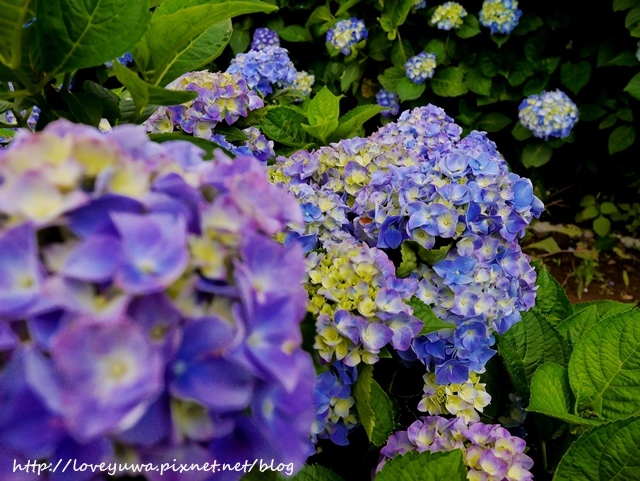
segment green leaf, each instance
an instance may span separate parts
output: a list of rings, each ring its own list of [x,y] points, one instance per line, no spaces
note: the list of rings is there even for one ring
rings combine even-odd
[[[482,52],[479,56],[478,63],[481,73],[487,77],[491,78],[496,76],[500,72],[496,63],[498,60],[495,54],[487,52]]]
[[[629,121],[627,122],[632,122],[633,120],[633,111],[632,109],[628,107],[623,107],[625,108],[620,108],[617,112],[617,116],[622,120]]]
[[[588,426],[598,425],[601,422],[596,419],[583,418],[571,413],[573,406],[573,396],[570,387],[567,369],[561,365],[550,363],[545,363],[536,370],[531,381],[531,398],[527,411],[539,413],[560,419],[569,423]]]
[[[413,0],[397,0],[384,3],[384,9],[380,19],[380,25],[384,31],[388,33],[389,40],[394,40],[397,35],[397,28],[404,23],[413,5]]]
[[[290,25],[281,29],[277,32],[281,39],[290,42],[309,42],[313,40],[310,32],[308,28],[298,25]]]
[[[394,428],[394,417],[392,405],[387,395],[373,378],[373,367],[370,365],[366,365],[359,374],[353,389],[356,409],[358,413],[358,417],[364,428],[371,443],[377,446],[385,443],[392,432]]]
[[[613,419],[626,417],[640,412],[640,310],[635,309],[616,316],[610,317],[597,324],[583,335],[575,346],[569,365],[569,375],[572,389],[576,395],[576,404],[579,412],[583,410],[593,411],[603,419]]]
[[[608,142],[609,154],[611,155],[625,150],[631,146],[634,142],[636,137],[636,132],[633,126],[629,125],[623,125],[618,127],[610,134]]]
[[[107,89],[96,83],[91,81],[85,81],[83,85],[85,92],[92,94],[101,100],[102,108],[102,116],[111,122],[120,118],[119,97],[112,92],[111,90]]]
[[[311,100],[308,107],[307,114],[308,119],[311,126],[324,124],[333,120],[338,121],[340,114],[339,102],[340,98],[332,93],[325,85]]]
[[[403,68],[406,61],[414,55],[414,51],[412,46],[410,42],[406,39],[401,40],[397,39],[393,44],[391,55],[391,60],[394,65]]]
[[[400,247],[401,252],[402,260],[399,266],[397,267],[396,272],[397,277],[404,278],[408,277],[409,275],[417,269],[417,256],[416,252],[409,243],[403,242]]]
[[[624,45],[619,45],[615,38],[610,38],[602,43],[598,50],[597,61],[597,67],[620,66],[634,66],[638,64],[638,60],[635,55],[634,51],[628,49],[624,49]]]
[[[537,292],[535,310],[553,322],[555,320],[563,320],[573,314],[573,308],[563,288],[550,274],[547,269],[543,266],[538,273],[536,284],[538,288]]]
[[[463,95],[468,92],[467,86],[463,79],[464,75],[464,70],[460,67],[449,67],[442,69],[437,69],[431,81],[431,86],[435,94],[444,97],[455,97]]]
[[[610,113],[612,114],[607,115],[600,123],[598,127],[600,129],[604,129],[608,128],[612,126],[616,123],[617,119],[617,115],[614,113]]]
[[[596,120],[600,118],[606,114],[606,110],[594,104],[583,104],[579,106],[579,119],[587,122]]]
[[[606,236],[610,232],[611,228],[611,224],[610,220],[603,216],[598,216],[593,222],[593,228],[597,235],[601,237]]]
[[[620,11],[629,9],[634,7],[640,4],[640,0],[613,0],[613,11]]]
[[[103,112],[101,99],[92,94],[82,93],[71,93],[67,91],[61,91],[60,94],[72,115],[76,118],[78,122],[96,127],[99,125]]]
[[[197,92],[170,90],[150,84],[139,78],[137,74],[131,70],[123,66],[118,62],[114,62],[113,68],[117,78],[124,85],[131,95],[135,104],[137,109],[140,110],[148,105],[176,105],[184,103],[197,98]]]
[[[358,82],[362,76],[364,72],[364,67],[358,62],[351,62],[346,65],[346,67],[344,71],[340,78],[341,91],[345,92],[349,89],[354,82]]]
[[[599,322],[600,322],[600,318],[598,314],[598,310],[596,306],[590,306],[575,313],[567,318],[557,325],[557,330],[569,344],[569,345],[574,346],[579,340],[584,333]]]
[[[342,477],[330,470],[320,465],[305,465],[296,475],[291,478],[291,481],[343,481]]]
[[[436,64],[442,64],[446,58],[446,54],[445,45],[443,41],[439,39],[430,39],[427,43],[422,51],[435,54],[436,58]]]
[[[362,105],[351,110],[341,117],[339,118],[339,122],[329,141],[338,141],[344,138],[348,138],[350,134],[359,128],[368,120],[374,117],[386,109],[385,108],[377,105]]]
[[[425,83],[419,84],[413,83],[409,78],[405,77],[397,82],[396,90],[400,100],[401,101],[413,100],[419,98],[425,90],[426,86]]]
[[[455,325],[442,320],[435,314],[431,308],[417,297],[414,296],[409,300],[405,302],[413,308],[413,315],[423,322],[423,327],[419,335],[424,335],[444,329],[455,329]]]
[[[601,425],[584,433],[571,446],[560,462],[553,477],[553,481],[627,481],[640,479],[640,459],[638,455],[638,446],[640,446],[640,416],[629,417],[629,418]]]
[[[323,144],[327,144],[329,136],[334,132],[338,125],[338,120],[334,119],[324,123],[311,126],[307,124],[301,124],[302,129],[310,135],[315,138],[319,139]]]
[[[191,38],[188,44],[185,45],[183,49],[176,51],[174,56],[161,72],[157,72],[154,76],[154,82],[158,85],[165,85],[186,72],[193,71],[199,69],[212,61],[220,55],[230,40],[233,32],[231,20],[227,19],[208,28],[198,35]]]
[[[548,237],[540,241],[530,244],[525,247],[527,249],[536,249],[541,250],[550,254],[555,254],[561,251],[561,249],[553,237]]]
[[[425,263],[429,266],[432,266],[440,261],[445,259],[447,255],[451,248],[451,245],[442,246],[438,248],[426,249],[420,245],[416,242],[410,241],[404,241],[409,242],[416,248],[418,253],[418,257]]]
[[[630,10],[627,14],[625,21],[625,26],[629,31],[632,37],[640,37],[640,5]]]
[[[537,368],[546,363],[555,363],[565,367],[569,361],[570,351],[566,342],[551,324],[538,312],[531,310],[523,314],[522,319],[510,328],[506,333],[499,336],[498,341],[498,349],[515,388],[524,400],[528,401],[530,392],[529,387],[533,375]]]
[[[503,129],[512,122],[510,118],[503,114],[495,112],[484,114],[479,118],[477,122],[477,126],[478,130],[489,132],[497,132]]]
[[[628,311],[634,308],[636,304],[629,303],[625,303],[609,300],[598,300],[594,301],[591,301],[574,304],[574,311],[578,312],[594,305],[597,309],[598,317],[602,320]]]
[[[149,134],[150,140],[159,143],[178,140],[190,142],[206,151],[204,159],[211,159],[215,150],[219,148],[226,152],[227,151],[214,142],[198,137],[178,132],[172,132],[174,133],[158,134]]]
[[[550,161],[553,151],[546,143],[538,143],[530,143],[525,146],[522,152],[522,163],[526,168],[537,167],[541,167]]]
[[[467,84],[470,90],[478,95],[489,96],[491,93],[492,80],[482,74],[480,70],[474,70],[467,71],[466,76]]]
[[[340,6],[336,14],[338,17],[344,14],[353,6],[360,2],[362,0],[340,0],[339,2]]]
[[[633,97],[640,100],[640,72],[631,79],[624,89],[624,91],[628,93]]]
[[[516,61],[513,66],[513,68],[509,71],[507,76],[508,82],[511,86],[516,86],[520,85],[526,81],[530,77],[534,74],[534,69],[533,64],[529,61],[525,59],[525,60]]]
[[[576,64],[569,62],[562,65],[560,73],[561,80],[564,85],[576,95],[589,81],[591,74],[591,67],[589,63],[585,61],[581,61]]]
[[[224,135],[226,140],[230,142],[239,141],[244,141],[248,140],[248,136],[237,127],[225,125],[221,123],[215,126],[215,133]]]
[[[541,75],[528,79],[523,88],[523,95],[528,96],[541,93],[546,87],[550,79],[549,74],[542,73]]]
[[[517,25],[512,32],[515,35],[520,36],[525,35],[541,27],[544,23],[538,15],[525,11],[525,12],[520,19]]]
[[[145,33],[150,20],[150,16],[147,2],[126,0],[47,0],[36,2],[36,16],[39,20],[35,24],[39,48],[42,53],[42,68],[51,76],[57,73],[95,66],[114,59],[132,49]]]
[[[421,453],[413,451],[386,461],[385,465],[375,477],[375,481],[466,481],[468,469],[464,466],[462,450],[456,449],[448,452],[431,453],[427,451]]]
[[[596,199],[594,195],[590,194],[584,196],[581,200],[579,204],[582,207],[595,207],[596,205]],[[597,208],[596,211],[597,213]]]
[[[311,140],[307,133],[302,129],[301,125],[307,122],[307,118],[303,115],[290,107],[284,106],[278,106],[273,108],[269,108],[267,112],[261,120],[259,127],[264,134],[271,139],[289,147],[300,148],[311,143]]]
[[[0,0],[0,10],[2,14],[0,17],[0,61],[11,69],[15,70],[20,67],[22,55],[22,34],[23,26],[26,22],[31,0]]]
[[[480,25],[478,20],[476,16],[472,14],[468,14],[468,15],[464,17],[462,25],[454,30],[457,36],[463,39],[470,38],[480,34]]]
[[[181,60],[183,56],[188,56],[193,44],[204,45],[205,40],[212,41],[213,35],[201,38],[207,30],[233,17],[247,13],[260,12],[268,13],[277,9],[275,6],[255,0],[220,0],[213,2],[206,0],[166,0],[155,12],[151,23],[144,38],[148,44],[153,72],[152,82],[156,84],[168,83],[169,79],[168,72],[173,69],[173,65]]]
[[[532,137],[533,133],[519,122],[517,122],[512,130],[512,134],[515,139],[520,141],[525,140],[531,137]]]
[[[579,212],[576,216],[576,222],[584,222],[582,221],[593,219],[599,216],[600,213],[598,207],[594,205],[588,205],[583,211]]]
[[[404,68],[398,67],[392,67],[386,69],[382,74],[378,76],[378,80],[384,89],[388,90],[395,93],[397,92],[397,86],[400,80],[406,77],[406,72]]]

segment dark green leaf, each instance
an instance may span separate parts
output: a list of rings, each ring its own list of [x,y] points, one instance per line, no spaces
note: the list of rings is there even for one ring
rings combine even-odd
[[[290,42],[301,42],[312,41],[312,38],[308,28],[298,25],[291,25],[286,27],[285,27],[277,32],[280,37],[284,40]]]
[[[311,143],[311,140],[307,133],[302,129],[301,125],[307,122],[306,117],[290,107],[284,106],[279,106],[269,109],[260,122],[260,130],[268,137],[273,140],[294,148],[301,148]]]
[[[464,17],[462,25],[454,30],[457,36],[463,39],[470,38],[480,34],[480,25],[478,20],[476,16],[472,14],[468,14],[468,15]]]
[[[627,107],[618,110],[617,113],[618,118],[619,118],[628,122],[632,122],[633,120],[633,112],[631,108]]]
[[[539,167],[548,163],[552,155],[552,149],[545,143],[537,142],[539,143],[530,143],[525,146],[522,153],[522,163],[526,168]]]
[[[244,141],[248,140],[248,136],[237,127],[225,125],[220,123],[215,126],[215,133],[224,135],[227,141],[231,142],[238,141]]]
[[[596,120],[600,118],[606,114],[606,110],[594,104],[583,104],[579,106],[579,119],[587,122]]]
[[[22,34],[23,26],[26,22],[31,0],[0,0],[0,32],[0,62],[15,70],[19,68],[22,56]]]
[[[525,140],[531,137],[532,137],[533,133],[519,122],[517,122],[512,130],[512,134],[515,139],[520,141]]]
[[[584,433],[570,448],[561,460],[552,481],[628,481],[640,479],[640,459],[637,454],[640,443],[640,416],[635,416],[629,418],[601,425]]]
[[[364,428],[371,443],[377,446],[385,443],[392,432],[394,428],[394,416],[391,402],[386,394],[373,378],[373,366],[367,365],[362,369],[354,386],[353,391],[356,409],[358,413],[358,417]]]
[[[430,39],[425,46],[424,51],[428,53],[433,53],[436,57],[436,64],[442,64],[446,58],[445,45],[443,41],[439,39]]]
[[[463,79],[464,75],[464,70],[460,67],[449,67],[442,69],[437,69],[431,81],[431,86],[435,94],[444,97],[455,97],[463,95],[468,92],[467,86]]]
[[[579,340],[584,333],[586,331],[597,324],[600,320],[596,306],[591,306],[575,313],[564,320],[557,326],[557,330],[567,341],[570,346],[574,346]]]
[[[615,38],[611,38],[603,42],[598,51],[597,60],[597,67],[618,66],[634,66],[638,64],[638,60],[635,55],[635,52],[624,48],[626,46],[618,44]]]
[[[534,69],[532,63],[527,60],[522,60],[520,61],[516,61],[507,76],[507,80],[511,86],[516,86],[520,85],[526,81],[530,77],[534,74]]]
[[[490,78],[496,76],[498,73],[498,67],[496,63],[497,60],[495,54],[484,52],[479,55],[479,67],[483,75],[484,75]]]
[[[553,320],[563,320],[573,314],[573,309],[569,300],[563,288],[553,277],[543,265],[537,275],[536,283],[538,287],[536,299],[536,304],[534,309],[557,325]]]
[[[358,82],[364,73],[364,69],[363,65],[358,62],[351,62],[346,65],[344,72],[340,78],[341,91],[346,92],[350,88],[353,83]]]
[[[78,122],[96,127],[98,126],[102,117],[102,103],[99,97],[92,94],[82,93],[77,93],[73,94],[67,91],[61,91],[60,94],[66,103],[69,110],[75,117]]]
[[[521,36],[529,33],[539,28],[544,24],[541,18],[537,15],[533,13],[525,11],[525,12],[520,19],[517,25],[512,32],[515,35]]]
[[[215,150],[219,148],[228,153],[227,151],[214,142],[208,140],[183,133],[173,132],[175,133],[157,134],[149,134],[149,138],[153,141],[159,143],[170,141],[175,141],[177,140],[190,142],[203,149],[206,153],[203,159],[211,159]]]
[[[400,101],[414,100],[420,97],[425,90],[426,86],[425,83],[420,84],[416,84],[406,77],[404,77],[397,82],[396,91],[399,97]]]
[[[406,78],[406,70],[402,67],[392,67],[386,69],[382,74],[378,76],[378,80],[384,89],[392,92],[397,93],[397,87],[398,83],[401,79]]]
[[[144,34],[149,24],[150,16],[147,2],[126,0],[47,0],[36,2],[36,16],[39,20],[34,25],[36,29],[38,42],[42,55],[42,68],[50,75],[98,65],[117,57],[132,49]]]
[[[93,94],[100,99],[102,106],[102,115],[111,122],[116,120],[120,117],[119,98],[111,91],[92,81],[85,81],[83,85],[85,92]]]
[[[397,28],[403,24],[404,24],[408,14],[413,6],[413,0],[397,0],[395,1],[385,2],[384,6],[384,10],[380,19],[380,25],[385,32],[388,32],[388,38],[393,41],[397,35]]]
[[[421,453],[413,451],[386,461],[380,473],[375,476],[375,481],[466,481],[468,469],[465,467],[461,450],[457,449],[447,452],[431,453],[427,451]]]
[[[609,153],[611,155],[625,150],[631,146],[634,142],[636,137],[636,132],[633,126],[629,125],[623,125],[618,127],[610,134],[608,143]]]
[[[595,306],[597,309],[598,315],[601,320],[626,312],[634,308],[636,304],[629,303],[625,303],[609,300],[599,300],[595,301],[591,301],[574,304],[574,311],[579,312],[591,306]]]
[[[414,55],[414,51],[412,45],[408,40],[404,39],[403,38],[401,42],[398,38],[393,44],[391,55],[391,60],[394,65],[403,68],[406,61]]]
[[[361,127],[369,119],[384,111],[384,107],[376,105],[363,105],[355,108],[345,114],[344,116],[340,117],[338,126],[329,141],[338,141],[344,138],[348,138],[349,134]]]
[[[589,426],[597,425],[602,422],[595,419],[583,418],[571,413],[573,406],[573,396],[570,387],[567,369],[561,365],[550,363],[545,363],[536,370],[531,381],[531,399],[526,411],[541,413],[574,424]]]
[[[636,6],[628,12],[625,21],[625,26],[629,31],[632,37],[640,37],[640,6]]]
[[[352,7],[361,1],[362,0],[340,0],[339,2],[340,6],[337,12],[336,11],[336,16],[338,17],[344,14]]]
[[[424,335],[444,329],[455,329],[455,325],[446,322],[437,317],[436,315],[430,307],[415,296],[406,302],[413,308],[413,315],[423,322],[423,327],[419,335]]]
[[[291,481],[343,481],[342,477],[330,470],[320,465],[305,465],[296,475],[291,478]]]
[[[471,70],[466,73],[466,80],[469,90],[479,95],[488,96],[491,94],[491,90],[492,82],[491,78],[486,77],[478,70]]]
[[[610,113],[612,114],[607,115],[600,123],[598,127],[600,129],[606,129],[614,125],[617,121],[617,115],[614,113]]]
[[[523,88],[523,95],[528,96],[541,93],[546,87],[549,81],[549,74],[543,73],[527,80]]]
[[[640,0],[613,0],[613,11],[617,11],[626,10],[634,7],[639,5],[640,4]]]
[[[484,114],[479,118],[477,122],[477,126],[478,130],[489,132],[497,132],[503,129],[512,122],[510,118],[503,114],[495,112]]]
[[[591,65],[585,61],[581,61],[576,64],[568,62],[562,65],[560,73],[562,83],[576,95],[589,81],[591,74]]]

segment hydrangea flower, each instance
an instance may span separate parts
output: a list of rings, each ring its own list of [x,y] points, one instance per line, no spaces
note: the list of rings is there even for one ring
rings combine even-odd
[[[15,127],[7,127],[7,135],[0,135],[0,143],[8,143],[13,139],[18,128],[18,123],[14,114],[10,110],[0,114],[0,122],[9,125],[15,125]],[[40,108],[36,106],[33,106],[26,121],[28,128],[34,132],[40,115]],[[25,116],[28,111],[22,111],[20,115]]]
[[[368,33],[364,21],[353,17],[349,19],[339,21],[331,28],[327,31],[326,38],[326,42],[330,43],[335,48],[345,55],[351,55],[352,47],[368,37]]]
[[[268,28],[257,28],[254,32],[253,38],[251,44],[251,50],[261,50],[267,47],[280,47],[280,39],[276,32]]]
[[[565,93],[558,89],[554,91],[544,91],[540,94],[535,94],[528,97],[520,103],[518,116],[523,126],[532,131],[535,137],[542,138],[547,140],[551,137],[565,138],[569,135],[574,125],[578,119],[578,110],[576,105]]]
[[[265,46],[257,50],[253,49],[246,53],[239,53],[232,61],[226,72],[230,74],[239,74],[246,82],[250,89],[254,89],[263,95],[269,94],[273,92],[273,85],[280,87],[290,87],[296,79],[297,72],[289,57],[287,49],[277,46]]]
[[[458,2],[448,1],[442,5],[438,6],[435,10],[430,21],[431,25],[436,25],[438,29],[448,31],[460,27],[463,23],[463,18],[467,16],[467,12]]]
[[[309,299],[303,285],[305,266],[302,250],[296,243],[285,246],[272,239],[289,224],[303,223],[302,213],[294,197],[270,183],[261,162],[247,155],[232,159],[218,152],[212,161],[203,161],[204,151],[187,142],[152,143],[141,126],[121,125],[108,132],[59,120],[35,134],[22,130],[0,156],[0,346],[0,398],[4,399],[0,422],[0,451],[19,459],[80,459],[89,462],[116,462],[116,451],[144,463],[177,458],[203,463],[212,459],[229,463],[261,457],[300,467],[312,450],[309,435],[314,417],[314,370],[310,357],[301,350],[300,324]],[[239,479],[243,473],[237,472],[227,479]]]
[[[376,100],[378,105],[388,108],[384,111],[380,114],[387,117],[396,116],[399,112],[400,105],[399,102],[398,95],[383,89],[376,94]]]
[[[436,382],[434,373],[427,372],[423,377],[425,383],[423,397],[418,406],[418,410],[432,415],[449,414],[462,418],[467,422],[478,422],[480,418],[477,412],[483,412],[483,408],[491,402],[491,396],[486,392],[485,384],[479,382],[479,375],[471,373],[468,380],[464,383],[443,385]]]
[[[116,59],[121,65],[126,66],[131,65],[129,64],[133,63],[133,58],[131,53],[130,52],[126,52],[126,53]],[[113,60],[108,61],[104,64],[108,68],[112,68],[113,66]]]
[[[293,81],[292,88],[296,89],[302,93],[302,95],[307,96],[311,94],[311,89],[315,81],[315,76],[310,74],[305,71],[298,71],[295,80]]]
[[[348,444],[348,434],[357,424],[355,408],[355,400],[351,394],[351,389],[357,378],[357,372],[356,368],[350,368],[338,362],[333,365],[332,369],[319,374],[316,378],[314,398],[314,403],[316,410],[316,416],[312,428],[312,434],[315,443],[317,438],[329,439],[335,444],[343,446]]]
[[[180,105],[167,107],[160,107],[145,123],[147,130],[152,133],[168,133],[177,128],[187,133],[210,140],[214,134],[215,126],[222,121],[230,125],[242,117],[246,117],[249,111],[264,107],[264,102],[248,85],[244,78],[236,74],[218,72],[214,73],[206,70],[186,73],[166,86],[170,89],[195,91],[199,94],[196,99]]]
[[[404,65],[407,77],[413,82],[417,84],[422,84],[427,78],[431,78],[435,72],[436,62],[436,55],[433,53],[422,52],[410,58]]]
[[[482,5],[482,8],[479,14],[479,20],[482,25],[491,29],[491,34],[508,34],[516,27],[523,12],[518,7],[518,0],[485,0]]]
[[[426,7],[426,0],[413,0],[413,8],[414,12],[416,10],[422,9]]]
[[[409,426],[407,430],[394,433],[381,450],[381,458],[375,472],[381,471],[387,460],[411,451],[447,452],[456,449],[462,449],[464,463],[468,470],[467,479],[471,481],[532,481],[533,477],[530,471],[534,461],[524,453],[526,442],[522,439],[512,435],[504,428],[499,425],[485,424],[481,422],[467,423],[461,418],[447,419],[437,416],[427,416],[419,419]]]

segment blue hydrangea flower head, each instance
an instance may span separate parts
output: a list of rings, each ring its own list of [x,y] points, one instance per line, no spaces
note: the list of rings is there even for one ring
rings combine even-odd
[[[367,38],[368,34],[364,21],[353,17],[351,18],[337,22],[326,34],[326,41],[338,50],[345,55],[350,55],[352,46]]]
[[[291,87],[299,91],[305,96],[310,95],[312,87],[315,81],[315,76],[305,71],[298,71],[295,79]]]
[[[518,0],[485,0],[482,5],[482,8],[479,14],[479,21],[484,26],[490,28],[492,34],[500,33],[501,34],[508,34],[516,27],[523,12],[518,7]]]
[[[392,92],[382,89],[376,94],[376,98],[377,104],[383,107],[387,107],[387,110],[383,111],[381,114],[386,117],[392,117],[397,115],[400,107],[398,95]]]
[[[413,0],[413,8],[414,12],[416,10],[422,9],[426,7],[426,0]]]
[[[417,55],[410,58],[405,64],[406,76],[413,82],[417,84],[422,84],[427,78],[431,78],[435,72],[436,62],[436,55],[433,53],[422,52]]]
[[[264,96],[273,92],[273,85],[280,87],[288,87],[292,85],[297,76],[297,72],[289,57],[287,50],[281,47],[275,46],[268,46],[258,50],[251,50],[246,53],[239,53],[232,61],[226,72],[232,74],[240,74],[250,88],[255,89]]]
[[[519,107],[519,119],[523,126],[532,131],[535,137],[547,139],[554,137],[565,138],[570,134],[572,129],[578,118],[578,110],[576,105],[565,93],[558,89],[554,91],[544,91],[540,94],[535,94],[528,97],[522,101]]]
[[[463,18],[467,16],[467,12],[458,2],[448,1],[442,5],[438,6],[434,12],[430,22],[432,25],[436,25],[438,29],[448,31],[460,27],[463,23]]]
[[[251,50],[260,50],[266,47],[276,47],[280,46],[280,39],[276,32],[268,28],[257,28],[254,32],[253,38],[251,44]]]

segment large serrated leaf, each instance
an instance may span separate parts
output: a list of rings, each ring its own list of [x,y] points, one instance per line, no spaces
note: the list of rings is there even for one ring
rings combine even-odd
[[[339,102],[341,97],[334,95],[325,85],[314,97],[309,103],[307,113],[308,121],[311,126],[322,125],[328,122],[335,120],[337,125],[340,113]]]
[[[403,242],[400,247],[402,259],[400,265],[397,267],[396,274],[398,277],[403,278],[407,277],[413,272],[417,269],[417,254],[408,242]]]
[[[387,461],[381,471],[375,477],[375,481],[466,481],[468,471],[464,464],[461,450],[457,449],[447,452],[431,453],[427,451],[421,453],[413,451]]]
[[[533,375],[537,368],[546,363],[555,363],[565,367],[569,361],[570,351],[566,342],[546,318],[534,310],[524,313],[521,321],[514,325],[504,334],[498,337],[498,349],[515,388],[525,401],[529,399],[530,392],[529,387]]]
[[[617,419],[640,413],[640,310],[635,309],[625,313],[605,319],[586,332],[575,346],[569,365],[569,375],[571,386],[575,394],[578,411],[593,411],[603,419]]]
[[[553,481],[628,481],[640,479],[640,416],[636,416],[621,420],[601,425],[583,434],[570,448],[561,460],[553,477]]]
[[[468,92],[468,88],[464,80],[464,70],[460,67],[447,67],[442,69],[437,69],[431,81],[431,86],[435,94],[444,97],[455,97],[463,95]]]
[[[573,314],[573,308],[562,286],[555,280],[543,265],[538,274],[536,283],[538,287],[536,302],[534,309],[550,320],[554,325]]]
[[[57,73],[95,66],[113,59],[131,50],[145,33],[149,24],[150,16],[147,2],[126,0],[48,0],[36,2],[36,16],[39,20],[34,24],[41,53],[42,68],[50,75]]]
[[[343,478],[334,472],[320,465],[305,465],[296,475],[291,478],[291,481],[343,481]]]
[[[12,69],[18,69],[21,63],[22,35],[22,30],[25,23],[31,2],[31,0],[0,0],[0,31],[0,61]]]
[[[590,306],[570,316],[557,325],[557,330],[571,346],[575,345],[579,340],[583,333],[598,323],[600,320],[596,306]]]
[[[598,315],[601,320],[629,311],[635,307],[635,304],[631,303],[626,303],[610,300],[597,300],[595,301],[582,302],[573,305],[574,312],[578,312],[592,306],[596,307]]]
[[[418,298],[414,296],[409,300],[405,302],[413,308],[413,315],[423,322],[423,327],[419,334],[420,335],[424,335],[443,329],[455,329],[455,325],[444,321],[437,317],[436,315],[430,307]]]
[[[279,106],[269,109],[260,122],[260,129],[269,138],[290,147],[301,148],[311,143],[311,139],[307,133],[301,128],[302,124],[307,122],[306,117],[302,114],[295,110],[286,106]]]
[[[331,141],[337,141],[341,139],[346,138],[354,131],[360,128],[366,121],[385,110],[385,108],[378,105],[363,105],[355,108],[346,113],[345,115],[339,118],[338,126],[329,139]]]
[[[531,381],[531,396],[529,405],[527,411],[540,413],[549,416],[557,418],[570,423],[589,426],[600,424],[597,419],[591,419],[583,418],[571,413],[573,406],[573,396],[570,387],[567,369],[559,364],[546,363],[539,367],[536,371]]]
[[[375,445],[380,445],[386,442],[389,436],[393,432],[394,426],[394,420],[393,407],[386,393],[373,378],[373,366],[365,366],[360,373],[353,390],[359,420],[363,426],[371,443]]]

